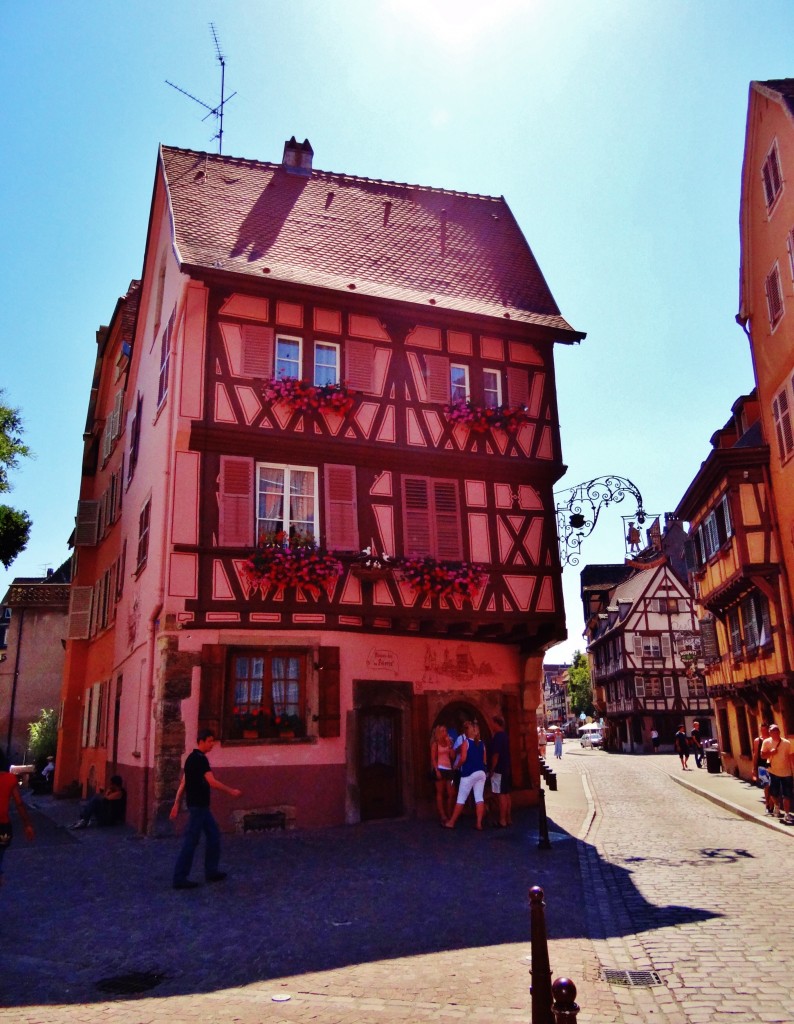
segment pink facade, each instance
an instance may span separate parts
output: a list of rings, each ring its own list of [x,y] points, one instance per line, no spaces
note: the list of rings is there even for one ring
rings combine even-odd
[[[77,778],[84,787],[118,769],[129,788],[131,817],[142,831],[156,828],[173,798],[182,762],[200,726],[215,730],[214,771],[236,779],[245,797],[217,805],[224,827],[246,828],[258,815],[279,813],[289,825],[322,825],[423,812],[429,804],[428,747],[432,725],[477,716],[488,735],[494,713],[507,715],[520,794],[533,801],[538,785],[535,726],[544,650],[565,636],[552,488],[562,471],[552,345],[582,338],[563,320],[504,201],[292,168],[163,148],[158,166],[141,286],[122,299],[109,329],[100,333],[78,525],[76,574],[72,596],[58,786]],[[431,586],[410,571],[418,562],[437,573]],[[304,576],[276,576],[305,557]],[[258,577],[248,561],[260,544]]]

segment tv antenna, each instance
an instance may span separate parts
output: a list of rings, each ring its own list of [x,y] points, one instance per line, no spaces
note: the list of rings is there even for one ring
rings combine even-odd
[[[218,132],[213,136],[211,141],[218,140],[219,146],[218,152],[222,155],[223,124],[224,108],[227,102],[236,95],[236,91],[225,97],[225,58],[222,52],[214,23],[210,23],[210,28],[215,46],[217,59],[221,69],[221,81],[220,102],[214,107],[206,103],[171,81],[165,80],[167,84],[209,111],[201,120],[205,121],[211,117],[217,118],[219,124]]]

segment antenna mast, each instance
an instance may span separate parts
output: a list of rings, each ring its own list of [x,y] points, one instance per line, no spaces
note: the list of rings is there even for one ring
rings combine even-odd
[[[217,58],[221,68],[221,92],[219,105],[213,107],[206,103],[171,81],[165,80],[167,84],[209,111],[201,120],[205,121],[211,116],[217,118],[219,122],[219,131],[213,136],[211,141],[218,140],[219,144],[218,154],[222,154],[223,125],[223,119],[225,104],[236,95],[236,91],[227,97],[225,93],[225,58],[222,52],[214,24],[210,23],[210,29],[213,37]]]

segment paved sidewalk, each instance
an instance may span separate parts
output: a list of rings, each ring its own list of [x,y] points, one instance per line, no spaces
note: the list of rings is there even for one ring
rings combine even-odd
[[[794,837],[794,827],[784,825],[766,814],[762,789],[725,771],[711,775],[706,768],[697,769],[694,765],[694,758],[690,759],[691,771],[683,771],[676,755],[657,755],[645,755],[652,766],[658,770],[666,772],[678,784],[704,797],[714,803],[746,819],[772,829],[786,833]]]

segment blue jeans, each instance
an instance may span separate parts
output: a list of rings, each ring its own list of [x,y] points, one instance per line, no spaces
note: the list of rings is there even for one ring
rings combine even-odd
[[[218,873],[220,856],[220,831],[209,807],[190,807],[189,812],[189,820],[184,834],[183,843],[174,868],[173,884],[181,884],[188,880],[196,848],[203,832],[205,836],[205,848],[204,869],[207,880]]]

